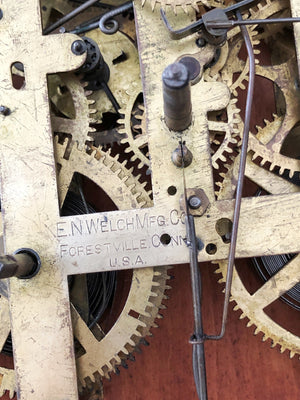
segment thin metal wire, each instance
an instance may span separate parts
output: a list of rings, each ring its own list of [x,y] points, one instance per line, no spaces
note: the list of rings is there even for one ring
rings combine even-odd
[[[89,0],[66,15],[48,27],[43,31],[43,34],[46,35],[52,32],[59,27],[70,20],[96,3],[99,0]]]
[[[185,222],[187,235],[186,242],[189,249],[190,261],[190,272],[193,302],[194,320],[194,333],[190,341],[193,346],[192,354],[194,379],[197,393],[199,400],[207,400],[207,392],[206,371],[205,362],[203,325],[202,320],[202,311],[201,307],[202,299],[202,288],[201,277],[198,265],[198,261],[197,257],[198,253],[198,247],[194,221],[194,217],[189,212],[187,196],[186,183],[184,169],[184,157],[183,144],[181,140],[180,144],[182,159],[183,182],[184,194],[184,200]]]
[[[219,340],[224,336],[225,332],[228,310],[232,280],[237,239],[240,213],[242,195],[246,162],[248,143],[250,122],[254,89],[255,71],[255,63],[254,54],[250,37],[247,29],[245,26],[241,26],[241,30],[245,43],[248,55],[249,65],[249,80],[246,103],[245,117],[243,133],[243,139],[241,151],[237,185],[236,194],[231,241],[230,245],[228,263],[226,280],[225,293],[222,321],[221,330],[219,335],[212,335],[206,336],[206,339],[213,340]],[[239,10],[236,13],[238,20],[243,19]]]
[[[106,34],[112,34],[116,33],[119,27],[119,25],[117,21],[113,19],[114,17],[123,13],[133,8],[133,3],[132,1],[128,1],[122,5],[106,13],[100,18],[99,23],[99,27],[102,32]]]

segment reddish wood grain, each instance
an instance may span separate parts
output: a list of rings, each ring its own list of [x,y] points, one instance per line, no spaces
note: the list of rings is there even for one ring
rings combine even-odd
[[[121,399],[126,400],[156,400],[160,399],[169,400],[186,399],[197,400],[193,379],[191,353],[191,346],[188,341],[193,329],[192,306],[188,266],[176,266],[172,271],[174,277],[171,281],[172,289],[169,293],[171,298],[166,301],[168,308],[163,313],[165,318],[159,321],[160,328],[153,330],[153,337],[149,339],[150,344],[148,348],[143,347],[143,354],[136,354],[136,363],[129,362],[129,370],[121,370],[120,376],[113,375],[111,382],[104,381],[104,400],[111,400]],[[246,320],[239,321],[240,312],[233,312],[231,304],[225,339],[218,342],[209,342],[205,343],[209,400],[225,399],[238,400],[267,400],[296,399],[300,398],[299,380],[300,376],[300,364],[298,358],[290,359],[287,353],[281,354],[277,348],[271,349],[269,340],[266,344],[261,341],[262,335],[253,336],[254,328],[246,328]],[[220,324],[220,314],[223,298],[221,287],[217,282],[218,276],[212,273],[215,267],[208,264],[201,264],[204,290],[204,316],[205,332],[210,333],[216,332]]]

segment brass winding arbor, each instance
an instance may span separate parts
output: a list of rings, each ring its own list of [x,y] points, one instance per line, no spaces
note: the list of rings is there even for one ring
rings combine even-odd
[[[165,265],[172,263],[186,263],[189,259],[189,252],[183,240],[186,235],[179,201],[184,192],[182,170],[173,166],[170,156],[182,138],[193,155],[192,164],[185,169],[187,189],[203,189],[210,205],[195,218],[197,235],[205,245],[199,253],[199,261],[226,259],[229,246],[216,231],[216,222],[222,218],[232,219],[234,202],[231,197],[216,201],[210,149],[208,112],[225,109],[230,101],[230,91],[223,82],[201,81],[192,88],[193,118],[191,126],[181,134],[168,130],[163,120],[161,72],[181,55],[199,52],[195,45],[196,34],[176,42],[170,40],[159,16],[159,8],[153,10],[147,2],[143,9],[140,3],[135,4],[137,30],[139,34],[139,48],[146,109],[146,122],[151,163],[154,205],[147,208],[130,210],[137,202],[132,202],[127,210],[65,217],[59,215],[55,162],[48,99],[46,74],[77,69],[84,61],[86,55],[76,56],[71,51],[72,43],[78,38],[69,34],[42,36],[39,0],[21,1],[16,4],[3,0],[1,6],[3,17],[0,22],[1,38],[0,46],[1,104],[9,108],[9,115],[1,115],[1,135],[0,140],[1,160],[2,204],[6,253],[10,254],[20,248],[33,248],[39,255],[42,262],[41,270],[34,278],[26,280],[10,279],[9,295],[16,375],[19,399],[26,400],[70,400],[78,397],[67,279],[68,275],[91,272]],[[300,218],[296,210],[300,200],[298,192],[243,199],[236,256],[245,257],[293,252],[299,251],[299,230]],[[270,284],[277,286],[275,297],[288,290],[300,280],[300,268],[292,262],[266,284],[267,295]],[[11,68],[15,62],[23,63],[25,80],[23,88],[14,87]],[[173,22],[187,23],[189,18],[179,10],[177,17],[171,17]],[[126,195],[121,189],[118,194],[121,204]],[[300,7],[291,1],[296,16]],[[299,341],[295,341],[295,353],[300,351]],[[212,243],[217,251],[213,254],[210,250]],[[296,28],[296,43],[300,42]],[[267,235],[268,247],[263,240]],[[175,190],[169,190],[176,182]]]

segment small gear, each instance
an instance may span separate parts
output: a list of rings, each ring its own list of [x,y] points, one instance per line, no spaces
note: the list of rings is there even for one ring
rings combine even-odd
[[[135,46],[129,38],[124,34],[120,32],[117,32],[113,35],[107,35],[100,31],[100,29],[94,29],[85,35],[97,43],[104,60],[108,67],[110,72],[107,84],[110,90],[120,107],[121,108],[125,107],[129,100],[131,102],[131,93],[134,88],[136,88],[140,79],[140,72],[138,52]],[[103,118],[103,114],[110,112],[115,112],[115,109],[103,90],[96,90],[92,93],[90,98],[95,101],[95,107],[97,110],[94,116],[98,122],[101,122]]]
[[[85,91],[86,84],[82,84],[79,77],[72,73],[63,73],[65,74],[52,75],[48,77],[49,95],[51,101],[55,107],[55,110],[51,115],[52,128],[55,133],[65,134],[71,136],[73,141],[77,142],[80,148],[83,148],[86,142],[93,140],[91,136],[96,130],[89,125],[95,123],[95,119],[90,116],[96,114],[96,111],[92,106],[94,105],[95,101],[89,98],[93,92],[89,91]],[[61,116],[60,117],[56,111],[58,111]]]
[[[263,340],[272,339],[272,347],[279,345],[282,353],[287,349],[290,351],[290,357],[300,353],[300,337],[286,329],[266,314],[265,308],[274,301],[297,284],[300,280],[299,271],[299,256],[297,256],[278,273],[275,278],[264,283],[262,287],[253,294],[249,291],[239,275],[236,269],[234,269],[231,291],[232,296],[231,300],[237,303],[233,310],[242,310],[241,319],[247,317],[249,320],[247,327],[254,325],[256,326],[255,333],[264,332]],[[281,177],[271,172],[261,168],[252,162],[250,152],[248,155],[245,176],[270,193],[276,194],[300,191],[299,187],[287,181]],[[218,200],[228,200],[233,198],[236,186],[239,163],[239,157],[236,157],[233,163],[226,166],[228,171],[223,175],[224,181],[219,185],[220,189],[217,195]],[[221,273],[223,277],[219,283],[225,282],[227,270],[227,261],[218,261],[219,267],[215,273]]]

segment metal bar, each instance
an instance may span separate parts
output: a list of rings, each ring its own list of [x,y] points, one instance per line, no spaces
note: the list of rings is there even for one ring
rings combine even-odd
[[[225,295],[221,329],[220,334],[215,336],[211,335],[206,337],[207,339],[214,340],[218,340],[224,337],[227,318],[230,295],[233,273],[234,262],[236,249],[240,212],[243,186],[246,163],[248,143],[249,133],[249,129],[251,114],[253,97],[255,74],[255,61],[254,54],[250,37],[246,27],[241,25],[241,30],[245,43],[248,54],[249,62],[249,82],[247,94],[244,126],[243,133],[243,140],[242,144],[240,162],[237,185],[236,194],[231,241],[230,245],[225,290]],[[241,20],[242,18],[240,11],[236,11],[237,19]]]
[[[202,313],[201,305],[202,303],[202,288],[200,272],[199,273],[197,255],[198,251],[197,240],[195,230],[194,217],[191,215],[186,215],[185,220],[187,231],[187,242],[189,247],[190,261],[190,270],[193,301],[194,321],[194,334],[190,342],[193,346],[193,366],[194,378],[198,396],[200,400],[207,400],[207,393],[206,370],[205,364],[204,341],[205,340],[203,332]]]
[[[66,15],[48,27],[43,31],[43,34],[46,35],[52,32],[59,27],[90,7],[95,4],[99,0],[89,0]]]
[[[293,23],[300,22],[300,17],[295,18],[289,17],[291,18],[287,18],[265,19],[243,20],[228,20],[227,22],[221,21],[217,21],[207,22],[206,24],[206,28],[230,28],[236,26],[253,25],[266,24],[287,23]]]
[[[0,255],[0,279],[4,279],[9,278],[14,276],[19,277],[29,275],[33,269],[34,265],[34,260],[27,254],[18,254],[14,255]]]

